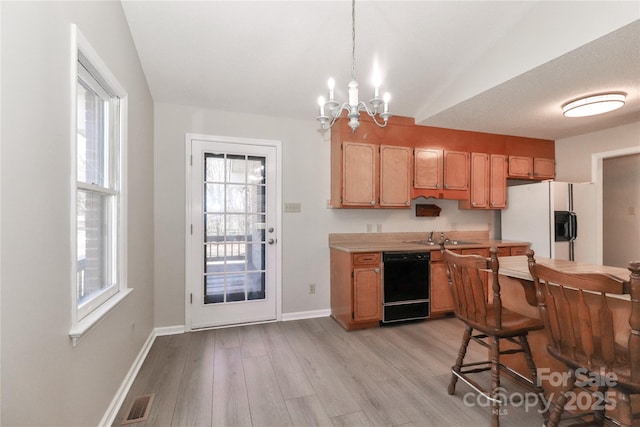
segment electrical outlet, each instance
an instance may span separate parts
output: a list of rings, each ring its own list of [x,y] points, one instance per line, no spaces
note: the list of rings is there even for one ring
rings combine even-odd
[[[310,285],[309,283],[309,294],[315,294],[316,290],[316,285],[315,283],[311,283]]]

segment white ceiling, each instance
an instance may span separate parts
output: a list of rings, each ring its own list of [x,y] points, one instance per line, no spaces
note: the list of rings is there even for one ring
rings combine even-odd
[[[370,98],[373,91],[370,81],[375,60],[383,77],[383,90],[391,92],[391,113],[415,118],[418,124],[550,139],[559,139],[640,120],[640,1],[493,1],[357,1],[356,6],[356,61],[361,100]],[[229,111],[313,120],[317,114],[317,96],[325,95],[328,76],[336,79],[336,98],[346,101],[346,86],[351,74],[351,1],[134,1],[124,0],[123,7],[155,101]],[[608,90],[628,92],[626,105],[620,110],[589,118],[563,118],[560,105],[579,96]]]

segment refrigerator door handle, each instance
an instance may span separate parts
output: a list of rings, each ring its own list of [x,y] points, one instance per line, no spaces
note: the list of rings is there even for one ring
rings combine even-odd
[[[577,238],[578,234],[578,231],[577,216],[575,212],[569,212],[569,241],[573,241]]]

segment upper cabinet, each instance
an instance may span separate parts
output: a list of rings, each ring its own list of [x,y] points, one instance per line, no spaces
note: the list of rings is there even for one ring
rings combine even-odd
[[[341,145],[340,168],[332,167],[332,206],[337,207],[349,207],[360,208],[393,207],[408,208],[411,204],[411,148],[403,147],[344,141]]]
[[[506,156],[497,154],[475,153],[471,153],[470,158],[470,169],[471,173],[470,192],[469,199],[459,201],[459,207],[465,209],[500,209],[506,207]]]
[[[554,159],[546,158],[529,157],[521,156],[509,156],[508,163],[508,177],[512,178],[531,179],[539,180],[542,179],[553,179],[555,176],[555,163]]]
[[[427,197],[444,198],[458,200],[468,198],[469,190],[469,152],[441,150],[424,147],[419,147],[414,149],[414,188],[413,193],[414,197],[422,196]]]
[[[533,171],[534,179],[551,179],[555,178],[555,163],[554,159],[542,158],[534,158],[533,163]]]
[[[385,145],[380,145],[380,192],[379,203],[381,207],[410,207],[411,203],[411,172],[412,152],[411,148]]]
[[[377,127],[367,116],[361,116],[360,128],[354,133],[348,125],[348,118],[340,118],[331,129],[331,208],[411,208],[411,200],[419,197],[458,200],[460,209],[502,209],[507,205],[506,194],[507,178],[533,180],[553,179],[555,175],[555,141],[415,125],[414,119],[403,117],[392,117],[385,128]]]
[[[342,162],[342,194],[340,200],[341,205],[347,207],[351,206],[353,207],[374,206],[377,201],[377,180],[378,172],[377,168],[378,158],[378,146],[371,144],[345,142],[342,146],[343,159]]]

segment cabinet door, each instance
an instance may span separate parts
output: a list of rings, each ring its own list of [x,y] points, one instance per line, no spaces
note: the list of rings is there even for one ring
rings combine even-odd
[[[526,252],[528,248],[528,246],[515,246],[510,248],[510,255],[512,256],[525,255]]]
[[[469,185],[469,153],[464,152],[444,151],[444,163],[443,167],[444,171],[444,188],[448,190],[467,190]]]
[[[431,278],[430,300],[431,304],[431,313],[434,314],[454,311],[454,304],[449,287],[444,262],[431,262],[430,268]]]
[[[490,189],[489,200],[490,208],[505,208],[507,203],[506,198],[506,179],[507,173],[506,169],[507,167],[506,156],[502,155],[492,155],[490,157]]]
[[[533,164],[533,160],[531,157],[513,156],[509,156],[508,161],[508,173],[509,177],[524,178],[531,178],[532,174]]]
[[[414,187],[424,189],[441,189],[443,184],[443,154],[442,150],[420,148],[416,148],[414,155]]]
[[[407,147],[403,147],[383,145],[380,148],[380,206],[389,207],[409,207],[411,203],[411,149]]]
[[[553,159],[541,158],[534,158],[533,163],[533,167],[534,177],[540,179],[551,179],[555,177],[555,162]]]
[[[490,184],[489,175],[489,155],[484,153],[471,153],[471,177],[470,200],[471,207],[476,208],[487,208],[488,204]]]
[[[373,207],[376,203],[376,187],[377,175],[376,171],[377,155],[378,146],[371,144],[343,142],[343,174],[342,205],[347,206],[366,206]]]
[[[380,268],[376,267],[370,267],[368,268],[358,268],[354,269],[353,295],[354,313],[353,317],[354,321],[368,321],[381,319],[381,311],[382,307],[381,296],[380,273]]]

